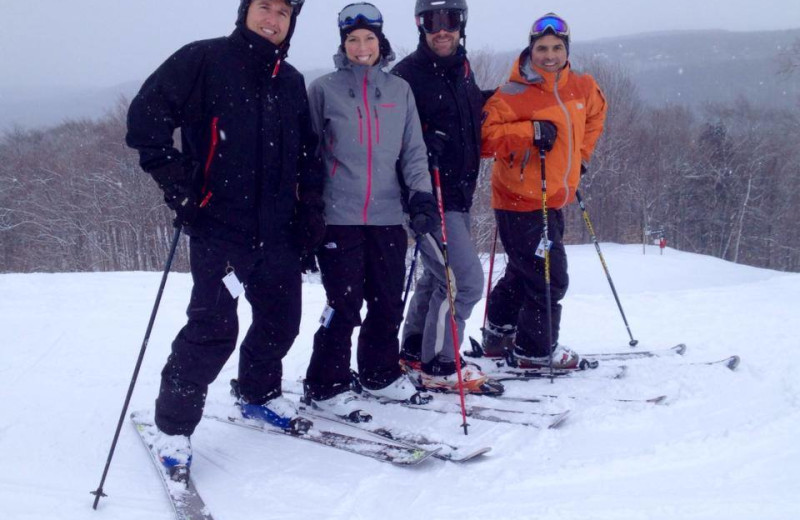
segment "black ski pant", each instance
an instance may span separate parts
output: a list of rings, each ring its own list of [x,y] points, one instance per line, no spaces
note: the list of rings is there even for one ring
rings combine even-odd
[[[508,256],[508,264],[504,275],[491,292],[489,303],[489,321],[496,326],[510,325],[517,328],[516,344],[526,355],[540,357],[549,355],[551,347],[548,343],[545,268],[544,258],[536,255],[536,251],[541,241],[543,226],[543,211],[521,212],[495,210],[497,224],[502,243]],[[563,242],[564,218],[562,210],[552,210],[548,211],[549,238],[553,243],[550,251],[551,299],[551,308],[553,343],[557,343],[560,329],[561,307],[560,302],[566,294],[569,283],[566,252]]]
[[[351,338],[355,327],[361,325],[357,348],[357,363],[361,381],[365,387],[373,389],[383,388],[400,377],[398,333],[403,313],[402,293],[404,286],[407,234],[402,226],[334,226],[327,227],[326,237],[318,254],[319,265],[329,307],[334,311],[328,327],[322,326],[315,335],[312,357],[307,372],[306,387],[311,397],[322,401],[350,389]],[[360,312],[364,299],[367,303],[367,312],[362,324]]]
[[[281,394],[282,362],[299,331],[301,308],[301,280],[299,255],[290,245],[276,245],[264,250],[256,250],[218,239],[192,237],[190,241],[190,264],[194,284],[187,313],[188,321],[172,343],[172,351],[163,370],[155,417],[158,428],[167,434],[191,435],[201,419],[209,384],[214,381],[234,350],[238,335],[237,302],[223,284],[222,278],[232,270],[245,286],[245,295],[252,308],[252,323],[240,347],[238,375],[242,397],[250,403],[261,404]]]

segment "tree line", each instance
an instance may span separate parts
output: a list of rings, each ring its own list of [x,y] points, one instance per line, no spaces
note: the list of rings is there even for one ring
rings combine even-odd
[[[580,68],[594,75],[604,92],[610,107],[605,131],[580,187],[601,242],[638,243],[652,238],[652,233],[663,233],[672,247],[685,251],[711,255],[734,262],[786,271],[800,272],[800,99],[794,111],[764,108],[743,98],[731,103],[707,105],[701,110],[675,105],[655,107],[644,104],[626,70],[610,62],[589,58],[575,60]],[[127,102],[123,100],[102,119],[69,121],[49,129],[7,131],[0,139],[0,272],[160,271],[173,233],[171,214],[154,182],[139,168],[137,154],[124,145]],[[495,227],[490,202],[491,161],[483,162],[473,213],[474,236],[482,253],[490,250]],[[471,52],[472,64],[481,88],[495,88],[507,78],[509,63],[491,51]],[[589,236],[577,206],[567,209],[567,244],[588,243]],[[188,246],[184,239],[176,257],[176,270],[188,270]],[[796,67],[787,67],[786,74],[796,74]]]

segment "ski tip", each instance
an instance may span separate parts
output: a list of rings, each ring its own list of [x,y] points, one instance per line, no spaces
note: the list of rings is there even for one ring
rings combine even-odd
[[[552,422],[548,425],[547,429],[556,429],[561,427],[567,420],[571,413],[568,409],[556,416]]]
[[[465,356],[473,358],[479,358],[483,357],[483,349],[479,341],[474,338],[470,336],[469,339],[471,347],[471,350],[463,352]]]
[[[670,350],[672,350],[678,355],[684,355],[687,349],[687,345],[682,343],[677,345]]]
[[[414,466],[419,464],[438,454],[442,448],[436,448],[431,450],[427,450],[419,448],[419,449],[414,450],[410,457],[393,459],[390,462],[394,465],[403,467]]]
[[[727,368],[731,370],[731,371],[735,371],[739,366],[741,362],[741,358],[737,355],[734,355],[729,358],[725,364],[726,364]]]
[[[598,360],[594,359],[581,358],[579,362],[578,369],[581,370],[585,370],[594,369],[598,368],[600,364]]]
[[[444,455],[439,457],[450,462],[460,464],[478,460],[484,455],[492,451],[492,447],[485,447],[474,451],[466,455],[459,457],[453,454]]]

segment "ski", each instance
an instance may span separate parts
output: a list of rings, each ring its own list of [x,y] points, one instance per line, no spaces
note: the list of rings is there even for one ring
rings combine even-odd
[[[606,353],[589,353],[581,354],[582,359],[594,361],[601,361],[622,360],[643,358],[660,357],[676,355],[684,355],[688,347],[682,343],[666,349],[646,350],[635,350]],[[477,339],[470,337],[471,350],[464,353],[469,357],[476,358],[484,358],[483,349],[480,343]],[[496,359],[497,363],[505,364],[504,360]]]
[[[554,413],[523,411],[486,406],[466,405],[466,414],[468,418],[492,422],[513,424],[545,429],[554,429],[560,427],[569,415],[569,411],[558,412]],[[361,399],[374,402],[388,406],[395,405],[411,409],[443,414],[461,414],[461,409],[458,403],[441,402],[441,400],[435,399],[430,403],[422,405],[406,402],[388,400],[375,397],[365,392],[359,394]],[[300,395],[299,393],[284,387],[283,393]],[[538,420],[531,420],[531,418],[538,418]],[[488,398],[497,396],[485,396]]]
[[[683,356],[687,349],[687,344],[678,344],[670,348],[660,350],[638,351],[630,351],[606,353],[593,353],[583,354],[582,357],[603,361],[616,360],[621,360],[658,357],[677,355]]]
[[[170,477],[158,458],[152,446],[152,439],[155,427],[151,420],[145,419],[144,414],[134,412],[129,416],[150,457],[156,468],[178,520],[214,520],[208,510],[189,475],[185,475],[183,479],[177,480]]]
[[[570,411],[554,412],[537,412],[507,409],[487,406],[466,405],[466,417],[473,419],[492,422],[513,424],[544,429],[554,429],[560,427],[567,419]],[[366,398],[387,406],[396,405],[412,409],[442,414],[461,414],[461,407],[456,403],[443,403],[435,401],[426,405],[417,405],[409,403],[379,399],[364,394],[361,398]],[[530,420],[535,417],[539,420]]]
[[[387,439],[411,448],[419,448],[434,451],[433,457],[455,463],[463,463],[481,456],[491,451],[491,447],[472,448],[451,444],[441,441],[430,439],[424,435],[400,429],[396,427],[383,427],[372,425],[368,423],[354,423],[335,416],[330,416],[319,411],[306,408],[302,413],[303,415],[316,420],[328,421],[362,431],[379,438]]]
[[[597,368],[584,370],[576,369],[554,369],[551,375],[551,371],[548,367],[538,368],[522,369],[505,367],[495,371],[487,370],[486,372],[494,381],[523,381],[549,379],[552,377],[557,378],[596,379],[623,379],[627,373],[627,366],[623,365],[611,366],[605,365]]]
[[[508,401],[526,403],[542,403],[548,400],[553,399],[588,400],[592,398],[570,395],[541,395],[528,398],[524,397],[516,397],[503,395],[495,398],[502,401]],[[650,398],[612,398],[610,401],[622,403],[630,403],[660,404],[664,404],[668,399],[668,395],[660,395]]]
[[[694,366],[724,366],[730,370],[735,371],[741,363],[741,359],[738,355],[734,355],[724,359],[716,361],[706,362],[690,363],[687,365]]]
[[[381,442],[313,428],[302,434],[298,434],[276,428],[261,422],[230,416],[225,418],[207,414],[203,417],[213,420],[258,431],[307,441],[364,456],[380,461],[402,466],[415,466],[437,453],[438,449],[431,450],[394,443]]]

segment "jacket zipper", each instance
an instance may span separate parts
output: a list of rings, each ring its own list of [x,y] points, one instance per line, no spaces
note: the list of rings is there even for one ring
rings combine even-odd
[[[356,107],[359,121],[359,140],[360,144],[364,145],[363,132],[363,115],[360,107]]]
[[[376,124],[376,140],[377,144],[380,144],[380,126],[379,113],[377,109],[377,106],[373,106]]]
[[[204,170],[204,182],[202,192],[203,198],[199,206],[203,208],[207,205],[213,195],[212,191],[208,191],[210,176],[210,168],[213,161],[219,140],[219,134],[218,127],[219,117],[213,117],[211,123],[211,141],[207,158]]]
[[[367,128],[367,180],[366,195],[363,213],[363,219],[365,226],[368,221],[368,210],[370,202],[372,187],[372,178],[373,170],[372,159],[373,150],[371,122],[371,118],[369,116],[368,81],[368,70],[364,75],[362,91],[364,105],[367,116],[366,120]]]
[[[563,182],[566,192],[564,202],[561,207],[564,207],[570,196],[570,189],[568,183],[568,179],[571,169],[571,165],[573,153],[572,149],[573,147],[571,118],[568,110],[562,101],[558,93],[558,84],[561,76],[561,72],[557,72],[554,88],[554,94],[559,105],[565,114],[566,118],[567,128],[568,150],[566,171],[565,169]]]

